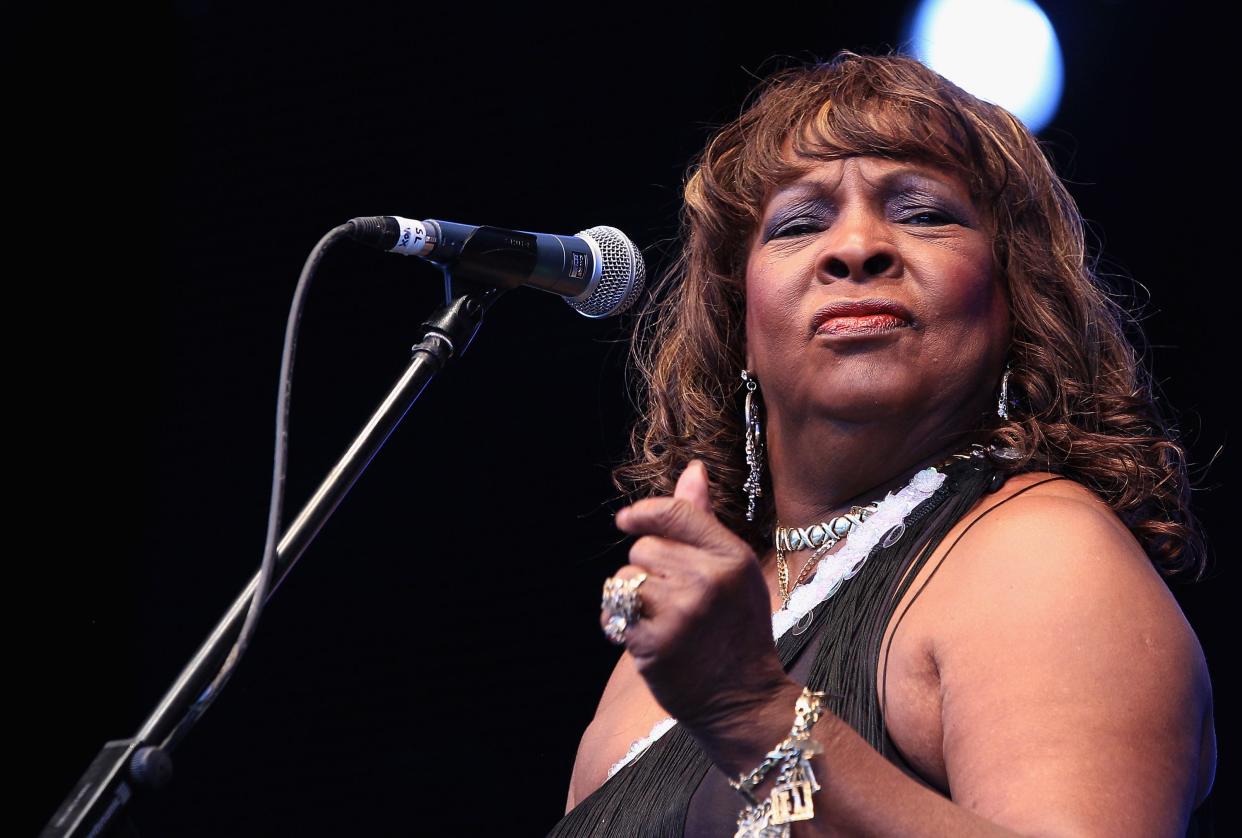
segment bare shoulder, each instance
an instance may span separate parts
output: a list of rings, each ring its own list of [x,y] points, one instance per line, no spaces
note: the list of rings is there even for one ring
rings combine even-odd
[[[999,492],[984,498],[945,541],[947,548],[958,535],[963,536],[942,571],[936,598],[948,597],[967,620],[994,619],[1009,614],[1005,621],[1067,621],[1081,628],[1098,621],[1156,633],[1148,639],[1159,646],[1190,641],[1197,651],[1198,644],[1169,589],[1134,536],[1103,499],[1086,486],[1070,479],[1045,473],[1029,473],[1013,477]]]
[[[1101,498],[1084,485],[1047,474],[1014,476],[998,493],[987,497],[944,539],[939,558],[962,536],[928,587],[915,630],[930,651],[938,678],[943,765],[955,800],[1014,828],[1048,826],[1048,802],[1057,801],[1059,827],[1099,834],[1175,834],[1210,786],[1214,751],[1211,722],[1211,692],[1200,646],[1168,588],[1128,529]]]
[[[978,507],[958,524],[962,532],[969,528],[970,536],[962,539],[953,563],[966,574],[986,576],[1007,571],[1035,575],[1026,582],[1036,583],[1047,574],[1056,577],[1070,576],[1085,584],[1101,572],[1114,577],[1108,587],[1138,585],[1154,593],[1168,590],[1134,536],[1103,499],[1087,487],[1071,479],[1038,472],[1014,476],[999,491],[982,499]]]

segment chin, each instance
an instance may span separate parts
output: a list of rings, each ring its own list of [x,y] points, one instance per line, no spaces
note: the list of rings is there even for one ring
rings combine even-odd
[[[899,393],[889,393],[873,388],[838,390],[825,399],[821,400],[817,414],[838,422],[847,422],[852,424],[889,423],[903,416],[907,416],[914,422],[918,421],[919,403]]]

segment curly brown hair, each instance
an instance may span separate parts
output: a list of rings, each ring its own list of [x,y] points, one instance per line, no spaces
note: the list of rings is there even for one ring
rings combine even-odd
[[[1202,574],[1206,553],[1192,512],[1185,451],[1157,408],[1148,374],[1126,334],[1138,324],[1104,289],[1085,244],[1084,224],[1076,205],[1035,138],[1012,113],[969,94],[914,59],[900,56],[865,56],[846,51],[827,62],[781,70],[758,87],[742,116],[718,130],[687,171],[682,214],[682,247],[635,324],[631,361],[644,411],[631,433],[631,458],[613,471],[614,483],[630,497],[672,493],[676,476],[693,459],[703,459],[712,477],[712,499],[719,519],[761,552],[769,542],[775,515],[770,484],[766,482],[754,522],[747,522],[741,487],[746,475],[740,405],[745,333],[745,268],[749,241],[760,221],[767,190],[802,171],[806,162],[864,155],[921,162],[960,176],[977,205],[991,214],[994,256],[1005,285],[1012,319],[1011,386],[1019,396],[1015,411],[980,436],[1024,453],[1015,469],[1040,468],[1069,476],[1097,492],[1129,527],[1163,574]]]

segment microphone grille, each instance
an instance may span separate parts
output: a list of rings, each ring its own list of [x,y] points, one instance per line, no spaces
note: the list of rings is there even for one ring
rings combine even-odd
[[[596,242],[602,257],[599,280],[586,293],[579,297],[565,299],[571,306],[586,317],[601,318],[619,314],[629,308],[637,299],[643,290],[646,274],[645,262],[640,251],[626,235],[615,228],[607,226],[597,226],[576,234]]]

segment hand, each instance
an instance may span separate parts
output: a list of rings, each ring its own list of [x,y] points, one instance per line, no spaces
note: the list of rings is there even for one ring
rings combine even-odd
[[[630,549],[630,564],[617,573],[617,578],[631,578],[644,571],[649,576],[641,587],[642,617],[626,631],[626,646],[651,692],[667,712],[692,731],[709,731],[714,727],[736,723],[741,715],[770,701],[774,692],[790,683],[777,656],[771,632],[770,597],[757,558],[751,548],[716,519],[711,506],[705,465],[696,459],[681,474],[672,497],[647,498],[617,512],[616,523],[623,532],[641,536]]]

